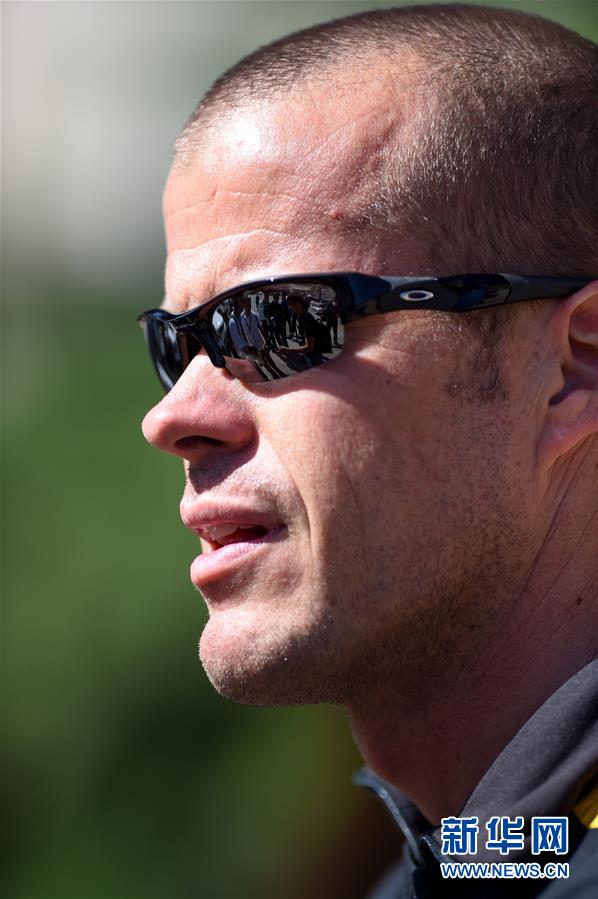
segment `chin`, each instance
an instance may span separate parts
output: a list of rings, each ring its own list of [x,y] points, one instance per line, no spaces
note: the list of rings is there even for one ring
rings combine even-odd
[[[283,665],[271,665],[257,670],[248,666],[241,667],[219,663],[214,665],[202,657],[202,664],[210,682],[219,695],[228,700],[239,704],[260,707],[271,707],[296,705],[317,702],[318,700],[305,691],[298,692]]]
[[[284,633],[281,628],[258,628],[237,609],[235,615],[216,613],[207,623],[199,643],[199,657],[210,682],[222,697],[238,703],[257,706],[274,706],[341,701],[330,680],[331,661],[324,650],[322,634],[296,633],[291,629]]]

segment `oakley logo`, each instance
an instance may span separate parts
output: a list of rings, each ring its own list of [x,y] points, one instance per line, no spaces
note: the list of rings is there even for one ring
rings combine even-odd
[[[430,291],[414,289],[402,292],[399,295],[401,299],[412,302],[419,302],[432,299],[434,298],[434,294]]]

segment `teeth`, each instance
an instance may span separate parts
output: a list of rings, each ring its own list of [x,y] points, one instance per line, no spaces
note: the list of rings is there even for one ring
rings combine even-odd
[[[252,530],[256,528],[255,524],[250,525],[230,524],[225,524],[221,525],[211,525],[206,528],[205,532],[211,542],[220,542],[227,537],[231,535],[238,530]]]
[[[233,524],[231,525],[213,525],[208,527],[207,530],[209,538],[212,542],[217,542],[223,537],[225,537],[235,532],[240,526]]]

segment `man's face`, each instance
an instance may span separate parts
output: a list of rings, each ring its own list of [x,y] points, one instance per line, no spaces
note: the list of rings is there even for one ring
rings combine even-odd
[[[204,555],[193,563],[190,575],[208,604],[209,618],[200,642],[201,660],[216,689],[233,699],[259,704],[324,701],[357,702],[383,679],[399,691],[417,683],[424,668],[470,653],[498,612],[497,584],[520,576],[523,566],[514,545],[525,543],[513,522],[524,528],[528,515],[522,485],[528,476],[527,444],[514,438],[517,403],[478,403],[471,378],[472,338],[444,328],[430,314],[411,312],[374,316],[347,326],[345,350],[337,360],[282,380],[248,386],[213,366],[203,354],[194,359],[172,391],[145,417],[144,434],[159,447],[184,458],[187,477],[181,512],[185,522],[196,529],[220,524],[259,525],[262,536],[219,549],[202,539]],[[274,275],[345,270],[376,274],[417,272],[422,265],[412,240],[368,234],[350,227],[375,149],[391,127],[387,110],[355,100],[332,104],[312,95],[235,113],[190,166],[172,170],[164,200],[168,253],[166,280],[168,310],[182,312],[243,281]]]

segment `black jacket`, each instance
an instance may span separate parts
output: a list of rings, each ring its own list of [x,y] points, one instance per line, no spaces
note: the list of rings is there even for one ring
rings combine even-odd
[[[478,816],[481,831],[492,816],[524,817],[525,848],[510,851],[505,856],[485,848],[485,839],[479,840],[475,855],[455,857],[441,853],[441,829],[431,825],[405,796],[366,769],[356,776],[356,782],[372,790],[383,801],[405,837],[402,861],[391,869],[367,899],[533,899],[598,899],[598,661],[593,661],[562,686],[531,717],[496,759],[473,792],[458,817]],[[440,864],[451,862],[537,862],[541,867],[550,862],[569,863],[568,879],[537,879],[443,878]],[[567,816],[569,824],[569,850],[566,855],[549,852],[531,855],[530,830],[532,816]]]

